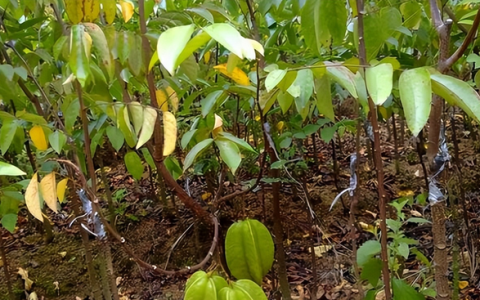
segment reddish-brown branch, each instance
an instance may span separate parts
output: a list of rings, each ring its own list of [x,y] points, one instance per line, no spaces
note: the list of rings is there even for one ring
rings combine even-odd
[[[381,156],[380,137],[380,133],[377,118],[377,113],[375,105],[369,96],[368,103],[370,110],[370,121],[373,127],[374,143],[374,158],[376,167],[378,186],[379,204],[380,218],[381,240],[381,249],[382,271],[384,285],[385,299],[390,300],[392,296],[390,288],[390,276],[388,262],[387,226],[386,225],[386,207],[387,197],[384,185],[384,181],[383,164]],[[363,0],[357,0],[357,6],[359,14],[357,18],[358,24],[359,48],[359,59],[361,65],[367,65],[366,56],[366,52],[364,36],[364,25],[363,20],[364,8],[364,4]]]

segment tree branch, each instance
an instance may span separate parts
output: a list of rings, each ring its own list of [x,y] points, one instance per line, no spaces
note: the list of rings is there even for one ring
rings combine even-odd
[[[458,20],[458,19],[453,12],[448,6],[445,6],[444,10],[452,21],[456,24],[458,28],[466,34],[468,34],[468,30],[469,31],[464,25],[459,23]]]
[[[447,70],[463,55],[476,34],[480,23],[480,8],[479,8],[476,15],[473,23],[472,26],[469,31],[462,44],[449,58],[444,61],[446,62],[440,62],[439,68],[440,72],[444,73]]]
[[[429,0],[431,14],[432,20],[433,18],[435,28],[438,33],[441,31],[444,24],[440,14],[440,11],[438,7],[437,0]]]

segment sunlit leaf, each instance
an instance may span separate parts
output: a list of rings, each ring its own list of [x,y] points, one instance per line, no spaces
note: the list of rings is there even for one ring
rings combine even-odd
[[[354,75],[349,69],[343,66],[329,62],[324,62],[327,67],[327,71],[328,75],[333,80],[339,84],[349,92],[354,98],[358,98],[357,92],[355,88],[355,84]]]
[[[48,149],[48,142],[43,129],[41,125],[35,125],[30,129],[29,134],[32,141],[32,142],[37,149],[41,151],[44,151]]]
[[[28,209],[31,214],[37,219],[42,222],[43,222],[43,218],[40,204],[40,200],[39,187],[37,173],[35,173],[32,177],[29,184],[26,189],[25,196],[25,202]]]
[[[430,75],[432,82],[432,86],[433,92],[446,100],[449,104],[458,106],[464,110],[468,115],[478,121],[480,121],[480,97],[476,91],[466,82],[448,75],[438,74],[435,73]]]
[[[390,95],[392,90],[393,84],[393,68],[390,63],[386,63],[371,67],[366,69],[365,73],[366,81],[366,85],[371,98],[375,105],[382,105],[387,99]]]
[[[84,21],[89,22],[93,22],[97,19],[100,12],[100,1],[98,0],[83,0],[84,4],[83,3],[84,17]],[[78,1],[76,2],[80,2],[82,1]]]
[[[146,107],[143,114],[143,123],[141,132],[138,141],[136,148],[137,149],[138,149],[148,141],[151,137],[154,131],[155,126],[157,118],[157,111],[154,109],[150,107]]]
[[[133,131],[133,129],[130,123],[128,112],[125,106],[122,106],[119,111],[117,120],[118,124],[118,127],[121,131],[129,147],[135,147],[137,140],[137,138]]]
[[[227,70],[227,64],[221,64],[223,65],[218,65],[213,68],[217,70],[237,83],[241,85],[250,85],[250,81],[247,75],[239,68],[237,67],[236,66],[230,74]]]
[[[269,73],[266,79],[265,80],[265,87],[268,93],[270,91],[277,86],[278,83],[280,83],[287,73],[287,70],[285,69],[278,69]]]
[[[177,131],[177,122],[175,116],[170,112],[163,112],[163,116],[164,138],[164,144],[163,155],[166,156],[170,155],[174,151],[176,147]]]
[[[138,102],[133,101],[128,104],[128,110],[130,114],[132,121],[134,129],[137,135],[138,136],[142,127],[144,118],[144,109],[142,105]]]
[[[57,212],[57,191],[55,174],[56,173],[52,172],[43,177],[40,182],[40,190],[44,201],[47,205],[52,211]]]
[[[20,176],[25,175],[27,174],[15,166],[4,162],[0,161],[0,176]]]
[[[112,24],[115,18],[116,14],[117,7],[116,6],[116,1],[114,0],[100,0],[100,4],[101,3],[103,8],[102,11],[104,12],[105,20],[107,24]]]
[[[194,25],[185,25],[170,28],[162,33],[158,39],[157,48],[157,54],[162,65],[166,68],[169,73],[173,76],[177,67],[178,67],[179,63],[178,59],[180,55],[184,50],[194,30]]]

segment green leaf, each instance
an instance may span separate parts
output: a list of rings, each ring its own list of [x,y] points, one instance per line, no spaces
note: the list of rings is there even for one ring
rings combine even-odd
[[[138,136],[141,130],[143,124],[144,118],[144,109],[142,105],[138,102],[130,102],[128,105],[128,109],[130,116],[131,116],[134,129],[137,135]]]
[[[184,50],[194,30],[194,25],[185,25],[183,26],[179,26],[168,29],[161,34],[158,40],[157,47],[157,52],[159,59],[162,64],[173,77],[176,69],[181,62],[178,59],[180,55]]]
[[[349,69],[344,66],[339,66],[330,62],[324,62],[327,67],[327,73],[330,78],[339,84],[349,92],[354,98],[358,98],[356,89],[355,88],[355,82],[354,75]]]
[[[72,25],[71,29],[70,44],[70,48],[69,65],[73,73],[82,86],[86,86],[85,85],[90,74],[89,62],[91,41],[89,42],[86,36],[85,29],[84,25]]]
[[[119,111],[118,114],[117,123],[118,121],[118,126],[123,134],[123,135],[128,146],[133,148],[136,144],[137,140],[136,136],[133,132],[133,129],[130,123],[128,112],[125,106],[122,106]]]
[[[45,119],[41,116],[39,115],[28,113],[25,111],[17,111],[16,116],[18,118],[34,124],[42,125],[46,125],[47,123]]]
[[[366,69],[365,73],[366,81],[366,86],[374,104],[378,105],[382,105],[387,99],[390,95],[392,90],[393,82],[393,66],[389,63],[383,63]]]
[[[220,155],[222,159],[231,170],[234,175],[236,171],[241,162],[241,154],[239,149],[236,143],[230,141],[230,140],[219,137],[215,139],[215,143],[220,151]]]
[[[198,7],[193,7],[195,8],[191,8],[185,9],[185,11],[192,12],[200,16],[206,20],[211,23],[214,23],[214,18],[212,14],[210,11],[204,8]]]
[[[419,28],[422,15],[422,9],[420,4],[415,1],[408,1],[410,2],[405,2],[400,5],[400,11],[402,14],[404,19],[403,26],[417,30]]]
[[[191,56],[198,49],[207,43],[211,38],[209,34],[205,32],[201,32],[195,36],[190,40],[188,42],[181,53],[180,54],[177,60],[178,65],[179,64],[184,61]]]
[[[8,119],[3,122],[3,123],[0,129],[0,149],[3,155],[5,155],[5,154],[9,148],[14,138],[18,125],[18,123],[16,119]]]
[[[398,246],[397,251],[398,249],[398,254],[402,256],[406,259],[408,259],[409,253],[410,253],[409,249],[409,245],[406,243],[399,243]]]
[[[3,162],[0,161],[0,176],[22,176],[27,174],[15,166],[7,163]]]
[[[421,131],[427,122],[430,114],[431,104],[432,87],[429,72],[423,68],[417,68],[405,71],[400,75],[399,82],[399,91],[402,104],[407,125],[415,137]]]
[[[267,91],[268,92],[269,92],[274,88],[276,87],[278,83],[280,83],[287,73],[287,70],[285,69],[278,69],[269,73],[265,80],[265,87]]]
[[[14,80],[13,79],[14,73],[15,75],[14,68],[9,64],[1,64],[0,67],[0,74],[2,74],[10,81]]]
[[[284,92],[280,90],[277,95],[277,100],[279,105],[281,109],[283,114],[284,114],[288,111],[292,104],[294,99],[292,95],[290,93],[286,92]]]
[[[202,271],[197,271],[189,278],[186,284],[185,295],[184,300],[192,300],[217,299],[217,294],[220,290],[228,285],[225,279],[215,275],[211,275]]]
[[[370,240],[368,241],[367,241],[359,247],[357,254],[357,262],[360,267],[363,267],[369,260],[371,258],[376,255],[380,253],[381,249],[381,246],[379,242],[375,240]]]
[[[256,152],[247,142],[227,132],[219,132],[218,135],[235,143],[239,146],[243,148],[252,152]]]
[[[423,218],[413,217],[408,219],[407,218],[407,222],[423,224],[426,223],[431,223],[430,221]]]
[[[65,110],[62,105],[62,108],[65,119],[65,126],[67,133],[71,134],[80,111],[80,104],[77,98],[70,103],[68,105]]]
[[[13,234],[15,230],[15,226],[17,222],[18,217],[17,214],[7,214],[2,217],[1,222],[2,226],[6,229],[11,233]]]
[[[184,171],[188,169],[193,163],[195,159],[199,154],[202,150],[203,150],[213,142],[213,139],[209,138],[202,141],[194,146],[191,150],[186,156],[184,161],[184,165],[183,169]]]
[[[370,13],[365,16],[364,21],[364,36],[367,55],[367,61],[374,59],[386,41],[395,34],[396,30],[402,25],[402,16],[396,7],[384,7],[377,13]],[[358,39],[357,20],[354,21],[355,26],[354,33],[356,41],[354,45],[358,45]]]
[[[157,112],[154,108],[148,107],[147,106],[144,110],[143,116],[144,116],[142,128],[138,141],[136,148],[137,149],[138,149],[150,139],[154,131],[155,126],[157,119]]]
[[[303,120],[307,116],[301,113],[307,108],[308,108],[309,100],[313,93],[314,84],[312,71],[309,69],[304,69],[297,72],[297,76],[295,80],[289,88],[288,90],[290,94],[295,97],[295,104],[298,112],[302,114]],[[290,90],[295,87],[299,87],[298,88],[300,92],[297,98]]]
[[[163,162],[169,172],[175,180],[176,180],[181,176],[183,172],[181,167],[177,159],[171,156],[169,156],[165,158]]]
[[[406,300],[404,299],[413,300],[425,300],[425,297],[414,289],[413,287],[405,283],[403,280],[394,278],[392,280],[393,299],[396,300]]]
[[[59,131],[56,131],[49,135],[49,140],[50,144],[52,147],[57,153],[58,154],[60,154],[67,140],[67,138],[64,133]]]
[[[114,149],[118,152],[122,147],[124,143],[124,137],[122,131],[118,128],[114,126],[108,126],[106,129],[107,136]]]
[[[192,138],[195,134],[197,131],[197,129],[193,129],[183,134],[181,141],[181,145],[182,149],[185,149],[190,142]]]
[[[113,80],[115,75],[115,67],[114,63],[106,37],[104,33],[99,26],[93,23],[84,23],[85,27],[92,38],[93,46],[94,51],[97,57],[98,63],[100,67],[104,68],[110,80]]]
[[[330,82],[329,77],[324,75],[324,76],[315,79],[315,83],[316,97],[317,98],[316,105],[319,113],[330,119],[331,121],[335,121],[335,115],[333,107],[332,99],[331,94],[331,86]]]
[[[480,121],[480,97],[478,94],[468,83],[450,76],[441,74],[431,74],[430,77],[432,80],[432,86],[433,92],[446,100],[449,104],[458,106],[466,112],[468,116],[474,118],[477,122]]]
[[[334,126],[331,127],[327,126],[328,127],[323,127],[320,132],[321,137],[328,145],[332,139],[336,131],[336,127]]]
[[[136,152],[130,151],[125,155],[124,159],[126,167],[128,171],[137,181],[141,179],[144,171],[144,167],[142,163],[141,159]]]
[[[224,91],[222,90],[218,90],[209,94],[203,99],[200,101],[202,108],[202,116],[205,117],[208,115],[220,96],[222,95]]]
[[[380,259],[376,258],[370,258],[363,266],[360,276],[362,280],[366,280],[374,287],[376,286],[381,275],[382,267],[382,262]]]
[[[238,279],[251,279],[260,285],[264,277],[268,272],[272,266],[274,257],[274,247],[272,238],[269,231],[263,224],[256,220],[250,219],[238,222],[231,225],[227,232],[225,243],[225,252],[227,264],[232,274]]]

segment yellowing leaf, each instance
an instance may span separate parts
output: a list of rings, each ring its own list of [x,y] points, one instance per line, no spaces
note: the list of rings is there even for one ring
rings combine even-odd
[[[28,186],[27,187],[25,194],[25,200],[27,208],[32,215],[37,219],[43,222],[42,211],[41,212],[40,201],[39,189],[37,173],[35,173],[32,178]]]
[[[201,200],[205,200],[204,201],[208,199],[212,196],[212,194],[208,192],[207,192],[203,194],[202,194],[201,198],[203,199]]]
[[[172,111],[175,113],[178,109],[178,106],[179,102],[178,97],[174,89],[169,86],[167,86],[165,90],[169,101],[172,107]]]
[[[223,125],[223,119],[219,116],[216,113],[215,115],[215,122],[213,130],[213,136],[216,136],[218,133],[223,131],[222,127]]]
[[[116,4],[116,0],[100,0],[100,2],[102,5],[102,10],[104,13],[106,23],[109,24],[113,23],[113,22],[115,18],[117,9]]]
[[[459,288],[462,289],[463,289],[469,286],[469,282],[467,281],[459,281],[458,284]]]
[[[360,64],[359,59],[360,58],[354,57],[352,57],[348,59],[343,63],[345,67],[346,67],[353,73],[357,73]]]
[[[241,85],[245,85],[248,86],[250,85],[250,81],[248,77],[245,72],[244,72],[239,68],[237,67],[236,66],[230,74],[227,70],[227,64],[222,64],[214,67],[214,69],[216,69],[221,73],[230,78],[237,83]]]
[[[29,133],[32,141],[34,145],[38,150],[43,151],[47,150],[48,148],[48,142],[43,129],[40,125],[35,125],[30,129]]]
[[[168,111],[168,97],[165,91],[163,90],[156,90],[157,106],[158,104],[159,109],[163,111],[164,112]]]
[[[52,172],[42,178],[40,184],[40,188],[42,196],[44,200],[44,201],[47,205],[52,211],[57,212],[57,198],[56,181],[55,174],[56,173]]]
[[[66,189],[67,189],[68,178],[63,178],[57,185],[57,196],[60,203],[63,203],[65,198]]]
[[[138,102],[132,101],[134,102],[132,102],[128,104],[128,108],[130,115],[132,118],[134,129],[138,137],[144,121],[144,109],[142,105]]]
[[[125,22],[128,22],[132,17],[134,13],[134,6],[131,2],[127,1],[120,1],[120,4],[122,12],[123,17]]]
[[[68,17],[73,24],[77,24],[81,22],[83,18],[83,1],[73,0],[65,0],[65,6]]]
[[[93,22],[97,19],[100,12],[100,4],[99,0],[84,0],[83,13],[84,11],[84,21],[89,22]],[[77,1],[80,2],[82,1]]]
[[[157,118],[157,111],[151,107],[147,107],[144,111],[143,116],[143,123],[141,132],[138,141],[136,148],[137,149],[138,149],[150,139],[153,133],[155,126],[155,125]]]
[[[164,146],[163,155],[166,156],[170,155],[174,151],[176,146],[177,130],[177,125],[175,116],[170,112],[166,111],[168,112],[163,112],[163,116],[164,136]]]

